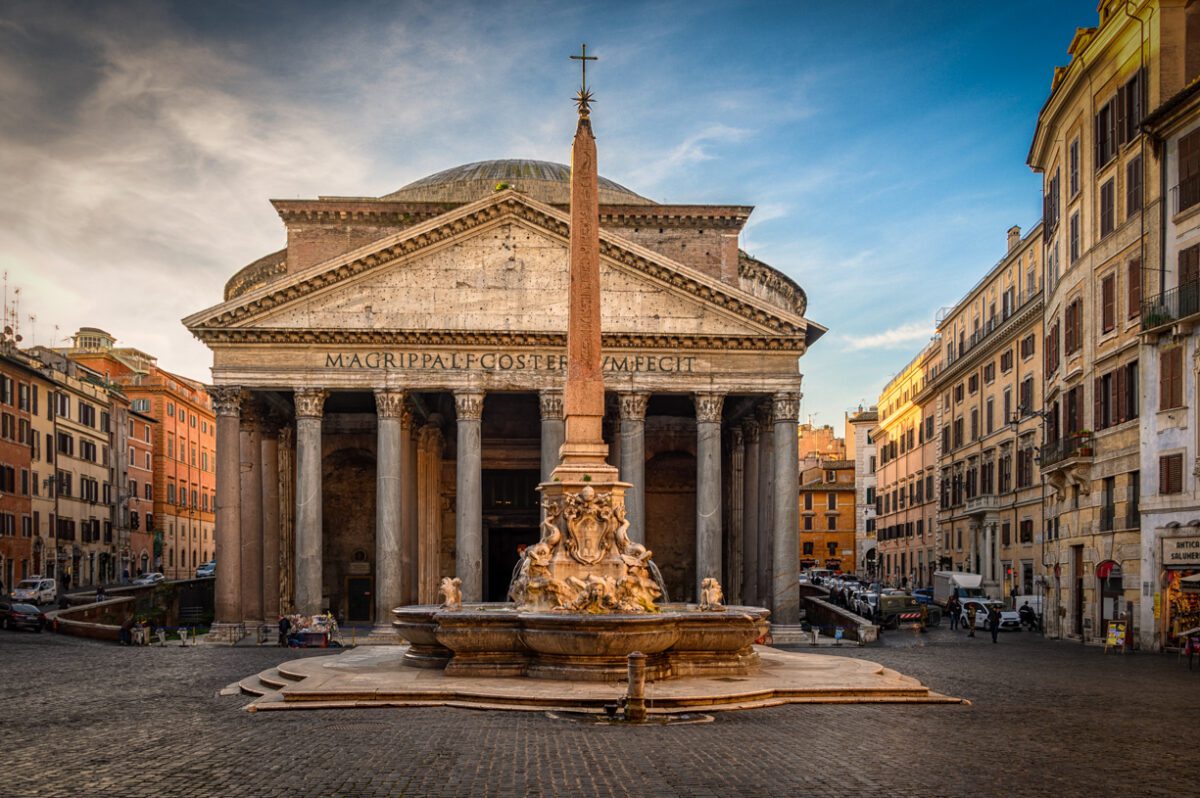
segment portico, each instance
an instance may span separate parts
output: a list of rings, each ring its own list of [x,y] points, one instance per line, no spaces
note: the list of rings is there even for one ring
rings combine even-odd
[[[465,601],[502,600],[520,547],[537,540],[540,517],[534,487],[549,476],[564,439],[566,216],[558,208],[508,188],[439,215],[306,267],[303,240],[324,224],[311,207],[304,225],[288,211],[289,249],[251,265],[231,281],[225,302],[184,321],[213,351],[218,424],[218,623],[258,622],[282,608],[308,613],[330,609],[352,623],[381,622],[394,605],[435,602],[441,576],[459,576]],[[694,234],[697,247],[709,246],[705,230],[739,229],[749,209],[684,206],[692,218],[668,221],[660,206],[605,206],[602,191],[601,260],[605,437],[628,490],[629,534],[676,566],[663,574],[673,599],[694,600],[700,579],[715,575],[736,601],[758,600],[784,622],[797,613],[796,431],[801,385],[798,358],[823,329],[804,318],[804,294],[788,278],[735,250],[730,265],[706,271],[635,242],[650,224]],[[384,215],[418,207],[384,199],[370,212]],[[710,246],[724,246],[725,231]]]

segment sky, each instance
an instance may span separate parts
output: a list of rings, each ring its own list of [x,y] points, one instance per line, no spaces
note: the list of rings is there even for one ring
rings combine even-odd
[[[589,67],[601,174],[659,202],[753,204],[741,247],[799,282],[809,297],[808,317],[830,329],[800,361],[804,379],[803,419],[840,428],[845,410],[875,402],[883,385],[930,339],[938,309],[953,305],[1004,254],[1006,230],[1015,224],[1028,231],[1041,216],[1040,179],[1025,163],[1037,116],[1076,28],[1097,24],[1096,0],[789,2],[354,2],[245,0],[181,2],[11,0],[0,6],[0,262],[25,344],[60,345],[78,326],[98,326],[158,358],[162,367],[207,381],[211,356],[181,325],[180,318],[219,302],[224,282],[244,265],[285,245],[284,228],[268,199],[383,195],[425,175],[469,161],[516,157],[568,162],[579,74],[569,56],[583,41],[600,60]]]

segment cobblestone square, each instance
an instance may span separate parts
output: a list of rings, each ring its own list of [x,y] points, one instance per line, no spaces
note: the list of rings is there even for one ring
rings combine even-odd
[[[1192,728],[1200,677],[1174,656],[1112,654],[1023,633],[968,640],[941,627],[930,634],[888,633],[880,646],[822,650],[825,654],[871,659],[918,678],[937,691],[970,699],[971,706],[809,705],[717,714],[710,724],[616,728],[551,719],[542,714],[435,709],[244,713],[245,696],[218,696],[221,687],[298,654],[271,648],[123,648],[48,634],[0,633],[0,699],[9,749],[1,793],[18,798],[69,796],[651,796],[1084,796],[1107,784],[1114,795],[1185,795],[1195,788],[1196,736]]]

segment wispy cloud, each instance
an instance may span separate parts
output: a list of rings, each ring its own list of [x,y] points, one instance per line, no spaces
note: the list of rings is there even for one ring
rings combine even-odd
[[[841,336],[846,344],[846,349],[852,351],[901,348],[910,347],[924,342],[931,338],[934,332],[933,326],[927,322],[910,322],[886,330],[882,332],[856,336],[850,335]]]

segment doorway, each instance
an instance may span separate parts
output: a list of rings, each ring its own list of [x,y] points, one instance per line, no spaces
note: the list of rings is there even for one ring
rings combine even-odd
[[[348,623],[363,622],[368,622],[372,621],[373,597],[373,578],[369,576],[351,576],[346,579],[347,612],[346,619]]]
[[[541,531],[535,526],[523,527],[510,527],[488,528],[485,543],[484,600],[488,602],[508,602],[508,591],[514,570],[524,548],[537,542]]]

